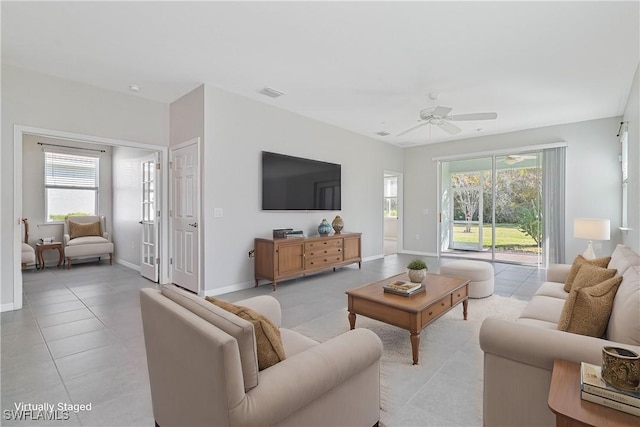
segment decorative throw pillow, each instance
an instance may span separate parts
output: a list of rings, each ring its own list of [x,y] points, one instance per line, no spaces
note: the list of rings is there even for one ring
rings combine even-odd
[[[571,292],[565,303],[558,326],[558,330],[595,337],[601,337],[605,334],[611,313],[614,299],[618,288],[622,281],[622,277],[613,277],[593,286],[574,289]]]
[[[564,291],[568,293],[571,291],[571,287],[574,280],[581,266],[585,263],[597,266],[603,268],[607,267],[611,257],[607,257],[590,260],[585,259],[582,255],[578,255],[575,259],[565,282]]]
[[[230,312],[252,323],[253,323],[256,340],[258,364],[259,370],[265,369],[283,360],[286,358],[279,328],[265,316],[257,312],[246,307],[236,305],[211,297],[205,297],[206,300],[225,310]]]
[[[73,239],[78,237],[93,236],[101,236],[100,223],[101,222],[97,221],[92,223],[79,223],[68,220],[68,223],[70,239]]]
[[[582,288],[594,286],[602,282],[615,276],[618,270],[613,269],[608,269],[585,263],[580,266],[571,287],[572,291]]]

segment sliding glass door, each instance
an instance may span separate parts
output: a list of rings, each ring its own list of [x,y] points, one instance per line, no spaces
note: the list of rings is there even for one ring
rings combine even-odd
[[[541,264],[543,223],[542,212],[542,151],[446,161],[441,161],[441,198],[440,251],[442,255],[527,264]]]

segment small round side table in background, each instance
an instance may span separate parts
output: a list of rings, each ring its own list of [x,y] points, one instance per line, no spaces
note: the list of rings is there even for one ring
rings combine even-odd
[[[63,253],[62,242],[52,242],[48,243],[40,242],[36,244],[36,269],[45,269],[45,264],[43,256],[43,252],[47,250],[58,250],[59,254],[58,267],[62,264],[64,259]]]

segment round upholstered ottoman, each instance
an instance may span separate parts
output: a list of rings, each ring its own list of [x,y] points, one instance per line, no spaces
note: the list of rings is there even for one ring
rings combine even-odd
[[[489,263],[481,261],[463,260],[457,260],[440,265],[440,274],[461,277],[470,280],[469,289],[469,298],[482,298],[490,296],[493,292],[494,288],[494,273],[493,266]]]

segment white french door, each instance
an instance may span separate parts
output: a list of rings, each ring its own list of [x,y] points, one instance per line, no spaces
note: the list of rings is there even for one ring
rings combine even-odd
[[[159,182],[158,176],[159,172],[158,165],[157,153],[154,154],[142,160],[141,165],[141,180],[142,198],[141,213],[142,218],[140,222],[142,226],[141,241],[141,266],[140,271],[142,276],[154,282],[158,282],[159,278],[158,235],[158,220],[159,212],[156,207],[157,203],[157,188],[156,183]]]
[[[197,293],[200,291],[200,268],[199,264],[200,252],[200,235],[198,227],[199,215],[199,190],[200,186],[199,163],[199,145],[197,139],[171,151],[170,167],[171,191],[170,219],[172,240],[171,241],[171,263],[172,283]]]

